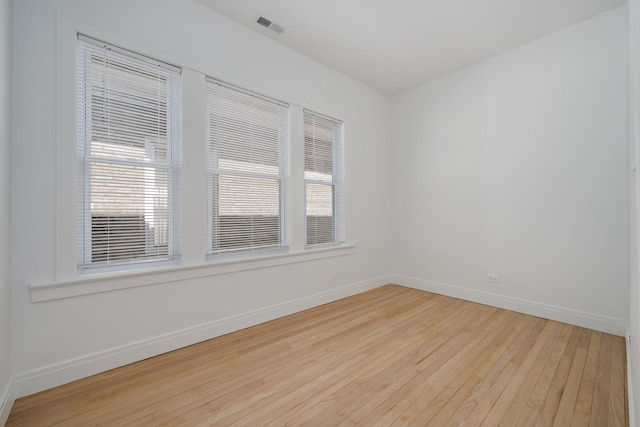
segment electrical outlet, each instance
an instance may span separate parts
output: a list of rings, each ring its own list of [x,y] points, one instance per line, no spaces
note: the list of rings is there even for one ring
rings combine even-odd
[[[331,280],[335,280],[339,279],[340,275],[340,272],[337,270],[335,270],[331,272],[330,275]]]
[[[501,280],[501,278],[499,274],[493,274],[489,273],[488,275],[487,273],[486,280],[487,282],[499,284]]]

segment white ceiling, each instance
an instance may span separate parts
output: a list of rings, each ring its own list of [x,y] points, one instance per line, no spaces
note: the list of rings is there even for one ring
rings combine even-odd
[[[296,0],[197,0],[219,13],[389,95],[393,95],[455,70],[469,65],[624,4],[626,0],[326,0],[318,1]],[[255,23],[258,16],[263,16],[286,29],[283,34],[278,34]]]

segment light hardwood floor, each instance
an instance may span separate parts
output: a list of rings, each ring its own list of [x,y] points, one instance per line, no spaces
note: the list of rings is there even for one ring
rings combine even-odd
[[[625,342],[621,337],[425,292],[391,285],[130,365],[15,401],[7,426],[64,426],[241,425],[272,426],[295,425],[341,426],[438,426],[457,425],[480,426],[627,426]]]

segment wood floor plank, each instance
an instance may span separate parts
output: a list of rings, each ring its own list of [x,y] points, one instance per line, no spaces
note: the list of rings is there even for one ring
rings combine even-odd
[[[602,337],[602,333],[595,331],[590,333],[590,340],[588,344],[588,349],[587,358],[583,372],[571,424],[574,427],[588,426],[591,412],[592,403],[595,387],[595,382],[596,378],[600,352],[600,345]]]
[[[536,341],[544,326],[545,322],[538,318],[527,318],[528,322],[527,328],[518,337],[507,351],[503,353],[497,363],[493,366],[491,371],[483,377],[481,383],[475,391],[469,397],[461,408],[452,418],[449,423],[450,426],[463,424],[470,425],[479,425],[492,407],[506,385],[510,380],[518,365],[513,359],[519,359],[516,355],[524,350],[528,351]]]
[[[610,383],[608,389],[613,390],[619,389],[625,387],[626,369],[626,365],[622,363],[625,359],[624,354],[626,350],[625,341],[622,337],[613,337],[611,356],[611,365],[609,379]],[[611,393],[609,397],[609,410],[608,425],[612,427],[619,425],[624,425],[628,423],[627,414],[626,400],[622,394]]]
[[[479,390],[483,381],[497,366],[501,366],[508,361],[509,356],[514,350],[512,346],[519,338],[527,336],[523,332],[531,319],[512,313],[507,320],[512,325],[509,334],[502,333],[498,335],[487,345],[482,343],[481,353],[483,357],[478,357],[455,378],[464,382],[460,383],[454,381],[450,382],[442,396],[446,398],[449,394],[454,393],[448,400],[436,409],[435,417],[431,418],[427,410],[412,421],[414,425],[426,425],[427,421],[430,425],[446,425],[451,422],[455,422],[456,416],[471,396]]]
[[[544,397],[544,401],[541,408],[538,412],[534,426],[541,427],[552,425],[556,413],[559,405],[570,370],[574,356],[583,333],[583,328],[573,327],[571,336],[565,348],[562,356],[555,373],[547,391]]]
[[[582,348],[577,348],[574,358],[560,403],[553,424],[554,427],[560,427],[570,425],[571,423],[575,408],[579,387],[585,364],[587,355],[587,351]]]
[[[389,327],[389,323],[386,324],[385,329],[381,328],[371,327],[372,323],[368,321],[366,331],[363,335],[357,328],[363,328],[363,324],[359,323],[355,331],[351,325],[346,325],[341,328],[334,330],[334,334],[339,335],[339,338],[334,339],[332,343],[316,342],[307,348],[304,354],[297,354],[296,359],[300,361],[304,360],[309,354],[313,354],[316,358],[320,358],[327,354],[330,355],[341,353],[326,350],[327,345],[340,347],[344,351],[354,347],[364,351],[367,347],[363,345],[359,347],[359,342],[366,337],[370,340],[376,342],[382,339],[382,335],[387,335],[393,332]],[[269,403],[264,400],[273,398],[273,393],[270,395],[254,395],[261,390],[272,388],[272,383],[269,379],[269,375],[262,378],[267,380],[257,388],[253,388],[254,396],[250,399],[245,399],[242,405],[233,405],[229,408],[223,407],[229,402],[233,402],[236,397],[232,394],[216,400],[218,410],[215,416],[212,416],[212,421],[218,420],[227,416],[229,421],[233,419],[234,414],[242,410],[243,406],[255,401],[255,405],[265,405]],[[414,304],[405,300],[406,306],[398,313],[410,313],[409,307]],[[419,307],[423,310],[429,309],[430,304],[423,304]],[[349,333],[354,331],[358,337],[354,339]],[[303,370],[303,374],[307,375],[312,374],[309,370]],[[404,317],[398,315],[396,322]],[[244,394],[244,390],[239,390],[240,395]],[[374,339],[370,338],[374,334],[378,336]],[[366,365],[371,366],[371,361],[368,361]],[[384,309],[384,315],[389,314]],[[314,349],[318,351],[312,352],[308,351]],[[262,403],[256,403],[259,399]],[[309,362],[315,364],[316,361]],[[377,316],[381,318],[384,316]]]
[[[432,385],[398,419],[395,424],[402,425],[426,425],[430,422],[434,425],[442,424],[455,412],[451,409],[465,399],[477,386],[480,382],[479,376],[484,375],[490,365],[494,363],[490,356],[494,353],[495,349],[500,347],[501,342],[508,338],[501,329],[496,326],[504,322],[514,325],[516,321],[515,313],[505,312],[503,317],[497,317],[493,323],[487,325],[482,332],[477,331],[475,337],[461,351],[430,378],[427,383]],[[438,420],[433,418],[439,415]]]
[[[481,426],[493,426],[500,425],[512,402],[521,386],[528,378],[530,371],[533,367],[543,349],[547,347],[551,337],[558,333],[559,324],[552,322],[548,322],[537,340],[528,352],[526,356],[518,366],[516,372],[502,391],[499,399],[493,406],[482,422]]]
[[[520,413],[516,425],[523,427],[535,426],[535,424],[556,372],[566,348],[572,335],[572,331],[577,328],[569,325],[563,325],[563,330],[556,340],[552,349],[548,354],[540,371],[536,372],[534,376],[539,378],[536,382],[530,381],[528,384],[529,388],[526,392],[522,394],[523,398],[517,409]],[[576,343],[579,335],[575,335]],[[522,386],[520,390],[526,390]],[[529,394],[528,400],[524,401]]]
[[[599,332],[394,285],[389,285],[104,373],[16,400],[6,426],[75,426],[98,425],[156,426],[248,426],[316,425],[321,426],[457,425],[562,426],[574,425],[627,426],[625,339]]]
[[[307,346],[298,346],[291,352],[282,354],[270,351],[269,346],[264,347],[261,351],[253,355],[247,354],[245,358],[236,359],[235,364],[244,364],[252,367],[252,371],[246,371],[239,375],[232,370],[226,370],[227,375],[217,380],[224,382],[218,386],[219,391],[213,395],[203,394],[201,389],[197,390],[200,397],[184,405],[174,398],[163,407],[161,413],[157,412],[139,421],[144,422],[158,422],[166,417],[176,416],[181,412],[187,412],[196,408],[205,409],[209,407],[209,402],[215,401],[217,406],[216,415],[212,417],[213,421],[233,411],[242,411],[242,405],[232,405],[237,397],[245,395],[250,390],[254,395],[263,390],[271,389],[270,374],[272,379],[278,379],[277,375],[288,375],[299,367],[305,373],[305,367],[318,364],[306,358],[311,348],[322,349],[314,354],[319,358],[332,354],[332,352],[326,352],[322,344],[327,337],[319,333],[320,341],[315,341]],[[358,342],[351,340],[358,329],[370,323],[369,316],[362,316],[346,321],[341,325],[334,325],[330,328],[332,336],[337,336],[353,345]],[[381,334],[384,332],[378,328],[371,328],[370,334]],[[392,303],[386,301],[393,308],[397,303],[408,304],[406,300]],[[287,358],[291,360],[287,363],[279,363],[280,358]],[[283,338],[279,345],[290,342],[289,338]],[[207,385],[203,384],[202,388],[206,389]],[[244,406],[249,402],[245,399]],[[306,333],[299,336],[304,337]]]
[[[430,309],[429,305],[423,303],[405,307],[401,310],[389,311],[386,316],[388,325],[387,329],[378,329],[378,335],[374,338],[361,333],[361,337],[367,336],[367,341],[378,343],[374,348],[353,340],[343,343],[339,346],[344,350],[350,348],[357,348],[361,355],[367,356],[366,364],[370,367],[376,365],[386,367],[385,360],[395,360],[395,357],[388,357],[394,350],[410,345],[417,340],[410,335],[415,335],[415,317],[425,315]],[[283,393],[275,394],[263,397],[258,405],[262,406],[268,405],[272,408],[280,408],[291,406],[293,398]],[[254,418],[258,408],[257,403],[250,407],[251,415],[241,416],[231,416],[222,420],[226,424],[237,422],[244,425],[250,422]],[[400,372],[408,367],[411,371],[415,371],[414,367],[399,363],[390,376],[393,380],[398,376],[402,376]],[[385,376],[379,373],[374,377],[380,381],[384,381]],[[370,384],[369,390],[376,390],[375,386]],[[393,340],[400,340],[398,344],[394,344]],[[312,375],[314,383],[317,378]]]
[[[501,421],[501,425],[510,426],[521,425],[534,415],[536,407],[532,408],[527,408],[528,402],[532,402],[535,398],[533,394],[538,384],[546,385],[543,375],[546,368],[552,369],[551,375],[553,374],[566,345],[572,327],[569,325],[561,324],[558,328],[557,333],[552,335],[545,345],[536,361],[533,364],[526,377],[520,386],[512,401],[510,406]],[[544,392],[546,395],[546,387]]]
[[[462,343],[465,339],[463,332],[468,333],[465,322],[459,322],[454,319],[461,319],[466,316],[473,316],[479,320],[487,317],[495,311],[487,307],[478,306],[463,310],[459,310],[448,318],[441,321],[434,325],[429,336],[434,338],[427,341],[423,339],[418,347],[402,358],[414,364],[421,372],[434,359],[447,357],[447,353],[453,347]],[[308,416],[313,415],[314,422],[327,422],[327,418],[336,417],[336,410],[353,404],[358,397],[356,393],[361,389],[365,389],[365,385],[370,378],[378,374],[378,370],[367,369],[364,373],[329,397],[328,402],[320,402],[319,406],[326,408],[319,412],[313,410],[305,414],[305,419],[309,420]],[[410,381],[416,381],[414,376]],[[453,335],[456,339],[450,339]]]
[[[464,307],[464,302],[458,301],[457,303],[446,306],[436,311],[431,310],[430,314],[421,319],[421,327],[417,329],[418,335],[418,341],[410,347],[406,347],[406,340],[402,339],[398,347],[408,354],[404,358],[411,358],[413,354],[425,352],[425,343],[424,336],[430,337],[427,343],[428,348],[435,349],[447,341],[447,336],[455,334],[460,329],[464,327],[454,320],[460,316]],[[343,377],[329,388],[313,396],[300,405],[294,408],[276,420],[273,425],[297,424],[309,421],[324,409],[332,404],[335,399],[335,393],[358,379],[364,370],[370,368],[368,360],[365,366],[359,368],[351,374]],[[396,346],[394,342],[389,342],[389,345]]]
[[[407,384],[405,390],[401,390],[398,394],[402,398],[372,425],[388,426],[394,423],[406,411],[442,376],[444,371],[448,369],[444,367],[474,336],[476,331],[483,328],[488,324],[492,323],[492,317],[497,315],[495,311],[491,311],[489,316],[482,319],[478,319],[473,324],[473,329],[466,329],[451,337],[443,337],[447,341],[434,351],[425,353],[422,357],[414,359],[421,371]]]
[[[610,394],[608,391],[608,386],[611,368],[611,362],[612,336],[608,334],[604,334],[601,341],[599,362],[593,399],[591,413],[589,421],[589,426],[606,426],[608,423],[608,415]]]

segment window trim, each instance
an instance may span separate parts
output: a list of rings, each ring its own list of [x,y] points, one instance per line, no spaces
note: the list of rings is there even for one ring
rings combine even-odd
[[[259,256],[228,259],[222,259],[192,266],[168,266],[146,270],[122,271],[115,273],[82,276],[72,280],[35,283],[29,285],[30,294],[32,303],[36,303],[93,294],[161,284],[185,281],[233,273],[249,271],[339,257],[351,256],[356,253],[356,246],[352,244],[341,244],[343,245],[320,248],[299,252],[293,252],[274,254],[263,253]]]

